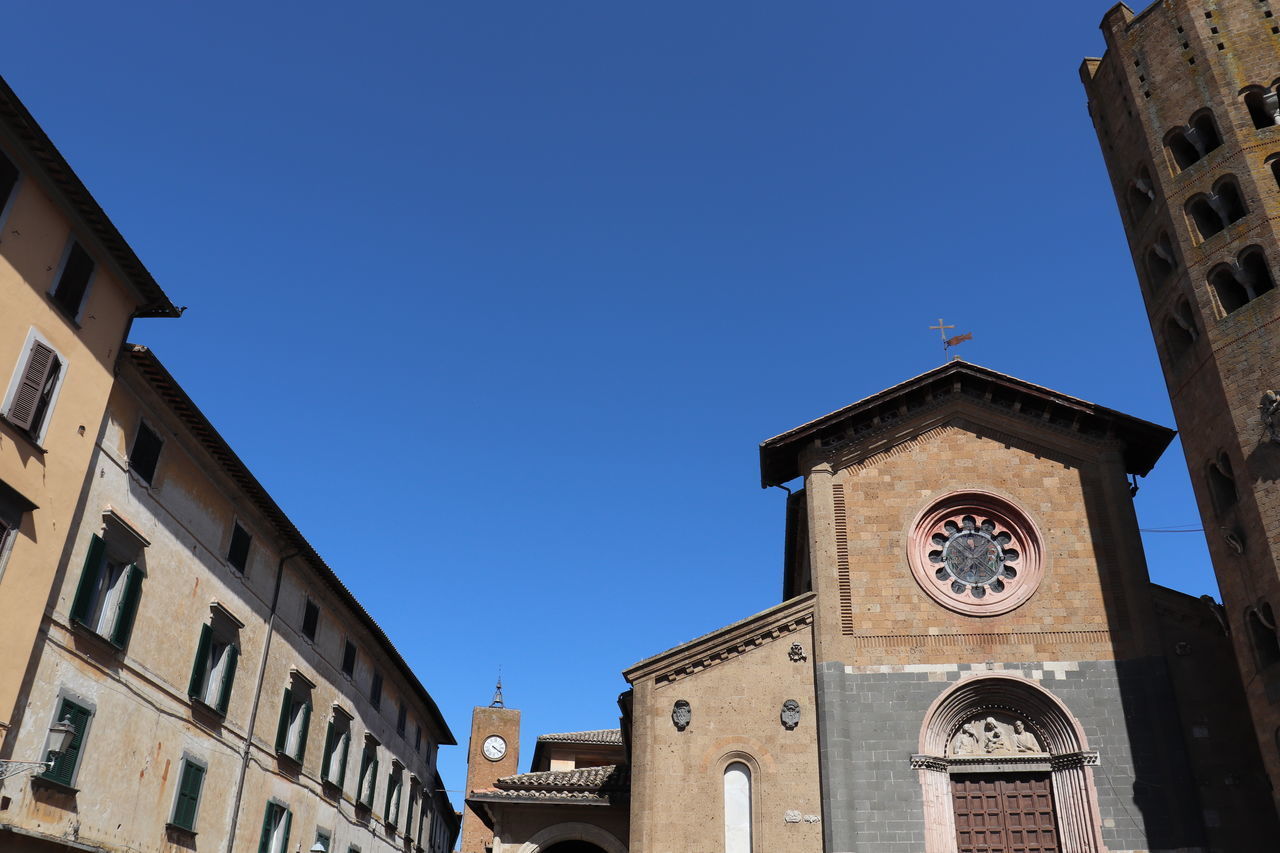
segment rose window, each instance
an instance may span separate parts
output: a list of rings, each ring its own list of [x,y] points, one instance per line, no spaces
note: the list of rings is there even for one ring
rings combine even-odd
[[[1009,500],[982,491],[950,494],[936,501],[919,515],[912,529],[908,556],[915,579],[928,595],[948,608],[972,615],[994,615],[1010,611],[1026,601],[1034,591],[1040,579],[1040,539],[1035,527],[1026,515]]]

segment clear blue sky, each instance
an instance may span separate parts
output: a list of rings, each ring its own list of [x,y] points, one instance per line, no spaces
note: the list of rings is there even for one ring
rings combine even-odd
[[[942,363],[934,322],[940,315],[975,337],[959,350],[969,360],[1170,426],[1173,418],[1077,71],[1082,56],[1100,54],[1103,2],[877,3],[544,2],[15,4],[4,13],[8,39],[0,68],[186,316],[136,324],[133,338],[152,347],[404,652],[464,743],[472,704],[486,704],[501,664],[509,702],[525,712],[524,767],[537,732],[615,726],[622,667],[778,602],[784,493],[758,487],[757,442]],[[1146,537],[1152,578],[1193,593],[1217,592],[1199,534],[1164,534]],[[1197,524],[1180,446],[1174,445],[1136,499],[1144,527]],[[447,787],[463,787],[464,749],[441,754]]]

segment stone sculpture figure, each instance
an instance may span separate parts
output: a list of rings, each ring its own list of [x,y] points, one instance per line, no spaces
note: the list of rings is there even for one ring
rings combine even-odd
[[[952,752],[956,755],[963,755],[972,754],[977,751],[978,739],[977,735],[974,730],[972,723],[966,723],[961,728],[954,741]]]
[[[1280,443],[1280,396],[1273,390],[1266,390],[1262,396],[1259,406],[1259,410],[1265,439],[1274,443]]]
[[[983,725],[984,733],[983,748],[985,752],[990,753],[1005,752],[1009,750],[1009,745],[1000,728],[993,717],[988,717]]]
[[[1028,752],[1033,753],[1038,753],[1043,752],[1035,734],[1027,730],[1022,720],[1016,720],[1013,726],[1014,730],[1013,743],[1015,750],[1020,753]]]

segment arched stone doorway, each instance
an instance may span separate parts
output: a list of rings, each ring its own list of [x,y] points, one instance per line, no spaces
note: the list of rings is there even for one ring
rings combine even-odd
[[[627,853],[626,847],[612,833],[595,825],[579,822],[567,822],[548,827],[538,832],[518,848],[518,853]]]
[[[1014,674],[995,673],[963,680],[940,695],[929,708],[922,725],[918,754],[911,758],[923,789],[926,832],[926,853],[954,853],[963,846],[972,826],[1000,827],[1003,820],[1026,826],[1040,820],[1040,843],[1051,837],[1054,849],[1076,853],[1103,853],[1092,766],[1097,764],[1097,754],[1089,750],[1082,727],[1065,705],[1035,682]],[[1018,851],[1020,833],[983,830],[972,835],[976,844],[993,851]]]

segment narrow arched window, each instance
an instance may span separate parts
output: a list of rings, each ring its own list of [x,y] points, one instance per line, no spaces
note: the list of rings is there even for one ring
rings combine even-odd
[[[1207,467],[1207,478],[1211,499],[1215,512],[1220,515],[1235,506],[1238,501],[1238,495],[1229,458],[1224,454],[1220,454],[1217,460],[1211,461]]]
[[[1264,601],[1260,606],[1249,610],[1245,618],[1260,670],[1280,662],[1280,637],[1277,637],[1275,618],[1270,604]]]
[[[1134,178],[1130,181],[1126,193],[1131,222],[1135,224],[1148,212],[1155,197],[1149,172],[1145,167],[1140,167]]]
[[[724,773],[724,797],[725,853],[752,853],[752,813],[751,770],[744,762],[733,762],[726,767]]]
[[[1232,266],[1222,265],[1213,270],[1209,277],[1210,283],[1224,313],[1229,314],[1246,304],[1249,300],[1248,292],[1237,276],[1237,272]]]
[[[1263,250],[1259,247],[1248,247],[1240,253],[1238,265],[1242,273],[1244,285],[1251,300],[1275,288],[1274,281]]]
[[[1179,358],[1192,347],[1197,338],[1198,334],[1190,308],[1189,304],[1185,298],[1179,302],[1176,308],[1170,315],[1165,324],[1165,338],[1170,356],[1174,358]]]
[[[1212,113],[1204,109],[1192,118],[1190,125],[1200,143],[1199,147],[1202,153],[1206,154],[1221,145],[1221,138],[1218,132]]]
[[[1175,171],[1181,171],[1192,165],[1200,159],[1201,154],[1186,135],[1185,129],[1177,128],[1169,133],[1165,141],[1166,148],[1175,166]]]
[[[1210,203],[1209,199],[1204,196],[1197,196],[1186,203],[1186,211],[1194,226],[1199,238],[1203,241],[1222,231],[1225,227],[1222,218]]]
[[[1260,129],[1275,125],[1277,112],[1280,111],[1280,107],[1277,103],[1277,97],[1276,93],[1256,87],[1244,92],[1243,99],[1255,128]]]
[[[1214,195],[1218,202],[1218,208],[1223,218],[1227,224],[1233,223],[1244,217],[1248,211],[1238,187],[1233,179],[1225,178],[1216,183],[1214,189]]]
[[[1168,235],[1162,233],[1156,241],[1148,250],[1146,254],[1146,266],[1150,288],[1157,288],[1167,282],[1176,268],[1176,260],[1173,254]]]

